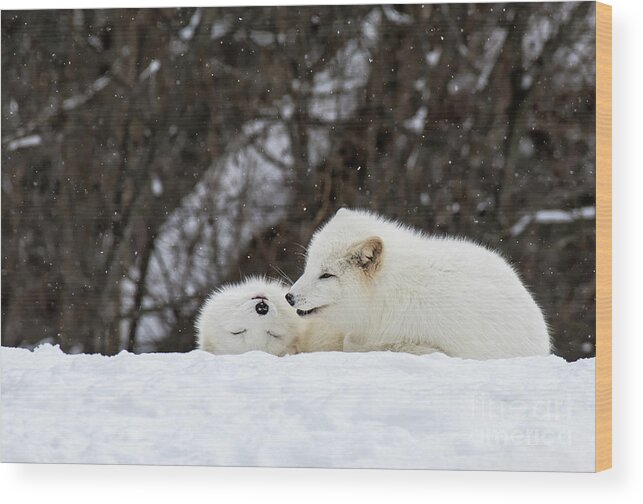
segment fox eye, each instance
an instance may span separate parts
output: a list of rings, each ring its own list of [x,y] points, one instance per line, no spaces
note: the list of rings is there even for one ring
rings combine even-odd
[[[232,335],[239,335],[244,333],[247,332],[247,329],[245,329],[235,332],[231,332]]]
[[[329,273],[324,273],[318,277],[320,278],[318,279],[326,279],[334,277],[336,277],[337,276]]]

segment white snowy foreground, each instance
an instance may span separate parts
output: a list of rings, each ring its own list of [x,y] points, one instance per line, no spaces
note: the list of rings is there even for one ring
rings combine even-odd
[[[10,462],[50,462],[251,466],[544,470],[591,471],[594,467],[594,359],[568,363],[554,356],[485,361],[461,360],[435,354],[420,357],[402,353],[316,353],[278,358],[258,351],[240,356],[216,356],[200,351],[178,354],[67,355],[47,344],[32,351],[2,347],[2,460]]]

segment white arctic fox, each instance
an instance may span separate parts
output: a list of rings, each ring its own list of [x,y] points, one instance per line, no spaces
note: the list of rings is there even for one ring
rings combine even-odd
[[[412,229],[364,211],[340,209],[335,216],[315,233],[308,248],[305,271],[285,297],[301,317],[316,317],[326,321],[345,335],[344,351],[392,350],[420,354],[438,351],[451,356],[482,359],[549,354],[550,340],[543,314],[511,266],[498,254],[476,244],[460,239],[430,237]]]
[[[342,350],[344,338],[336,331],[332,330],[321,320],[302,320],[284,298],[288,288],[281,283],[256,277],[252,277],[240,283],[226,286],[211,294],[202,307],[196,322],[198,344],[200,349],[216,354],[239,354],[254,350],[259,350],[279,356],[303,352]]]

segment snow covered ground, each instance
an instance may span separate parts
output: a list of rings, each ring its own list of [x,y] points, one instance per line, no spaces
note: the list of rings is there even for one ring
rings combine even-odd
[[[215,356],[197,350],[186,354],[120,354],[112,358],[95,355],[67,355],[47,344],[32,351],[2,347],[2,460],[13,462],[50,462],[256,466],[292,466],[592,471],[594,466],[594,359],[568,363],[554,356],[485,361],[460,360],[436,354],[421,357],[399,353],[317,353],[278,358],[258,351],[240,356]]]

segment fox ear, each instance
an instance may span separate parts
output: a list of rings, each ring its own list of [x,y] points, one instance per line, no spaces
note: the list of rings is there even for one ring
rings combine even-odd
[[[381,238],[377,236],[372,236],[352,246],[349,258],[351,263],[361,268],[366,273],[371,275],[377,271],[381,265],[383,249],[383,242]]]

